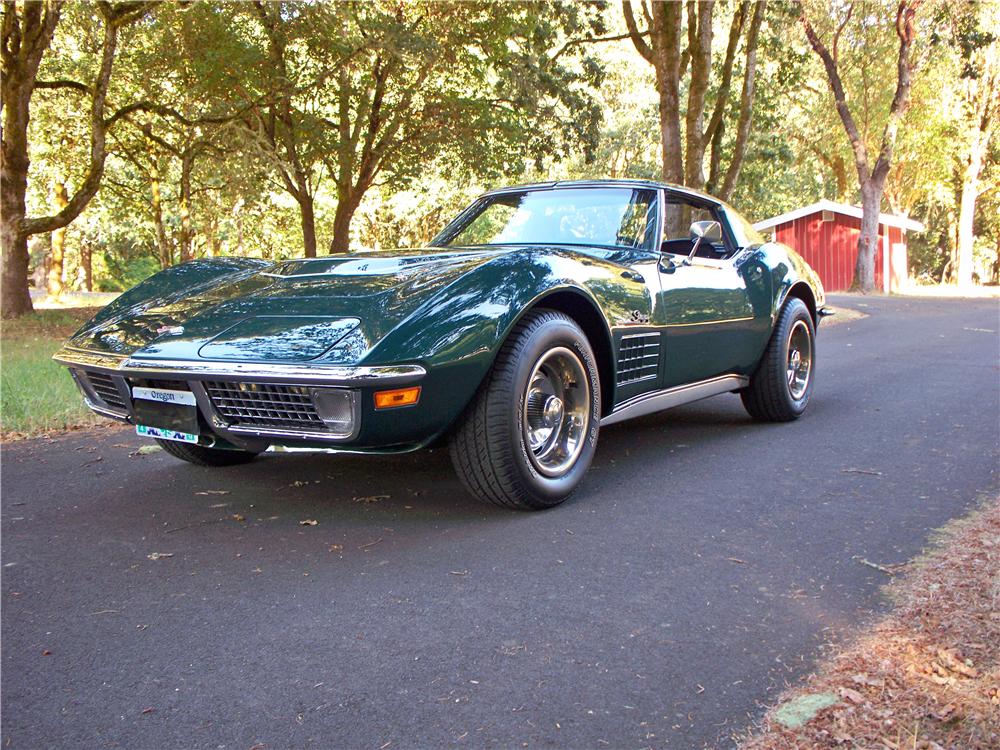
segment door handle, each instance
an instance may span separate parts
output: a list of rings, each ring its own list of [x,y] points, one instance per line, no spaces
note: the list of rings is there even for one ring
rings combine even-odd
[[[626,279],[631,280],[642,283],[645,281],[644,277],[640,274],[636,272],[626,270],[621,272],[621,277]]]

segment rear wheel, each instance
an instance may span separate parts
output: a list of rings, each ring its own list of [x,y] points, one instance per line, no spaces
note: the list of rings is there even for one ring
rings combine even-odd
[[[184,443],[176,441],[156,439],[156,441],[165,452],[177,458],[199,466],[217,467],[243,464],[253,460],[258,454],[251,451],[210,448],[203,446]]]
[[[496,362],[452,437],[450,452],[457,472],[467,489],[475,496],[498,505],[520,509],[543,509],[559,504],[576,489],[590,465],[598,438],[600,407],[600,383],[593,351],[583,331],[568,316],[550,310],[529,313],[515,328],[498,355]]]
[[[782,422],[797,419],[804,411],[811,397],[815,362],[815,330],[812,318],[806,305],[799,298],[790,298],[782,309],[776,326],[756,372],[751,379],[749,386],[741,392],[743,404],[753,418],[760,421]]]

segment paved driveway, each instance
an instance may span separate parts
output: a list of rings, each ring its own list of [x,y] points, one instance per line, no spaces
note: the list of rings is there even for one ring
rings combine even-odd
[[[525,515],[482,507],[462,492],[444,450],[399,457],[268,456],[246,467],[210,471],[179,463],[164,454],[132,455],[142,442],[125,430],[111,430],[8,445],[3,451],[2,724],[4,748],[61,747],[514,747],[723,747],[785,683],[807,671],[825,643],[849,633],[877,607],[884,576],[854,559],[896,564],[918,553],[932,529],[967,510],[978,494],[996,487],[998,462],[998,302],[836,298],[871,315],[821,332],[818,386],[808,416],[788,426],[751,424],[735,396],[724,396],[606,429],[589,477],[577,496],[554,511]]]

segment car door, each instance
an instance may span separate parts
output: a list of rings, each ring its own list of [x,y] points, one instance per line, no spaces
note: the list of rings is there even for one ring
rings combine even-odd
[[[770,330],[770,307],[761,303],[769,298],[766,287],[771,280],[757,255],[737,247],[725,213],[716,205],[693,197],[677,196],[667,192],[662,203],[664,212],[659,269],[660,288],[655,313],[656,323],[662,330],[665,351],[661,388],[669,388],[729,373],[750,374],[761,349],[761,338]],[[690,236],[691,222],[719,221],[722,226],[723,241],[719,243],[702,242],[694,256],[689,257],[694,244]]]

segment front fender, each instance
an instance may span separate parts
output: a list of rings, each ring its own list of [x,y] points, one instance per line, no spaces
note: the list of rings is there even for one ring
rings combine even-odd
[[[612,321],[624,319],[634,310],[651,310],[650,294],[642,281],[622,276],[624,266],[599,258],[569,250],[519,250],[502,255],[462,276],[422,305],[374,347],[365,359],[365,363],[421,362],[428,370],[423,398],[433,399],[433,404],[450,424],[470,401],[489,370],[502,344],[520,319],[535,306],[544,306],[546,298],[560,292],[578,295],[599,313],[610,346]]]

